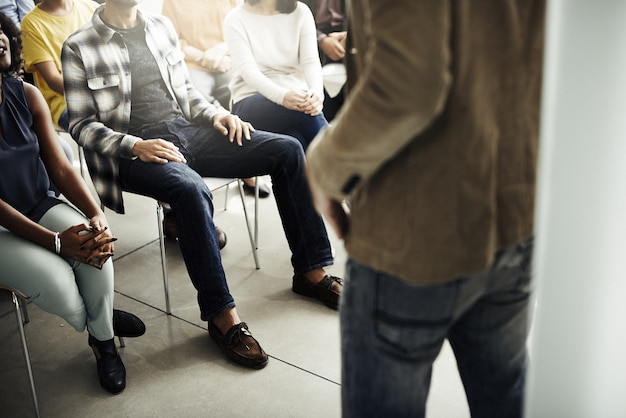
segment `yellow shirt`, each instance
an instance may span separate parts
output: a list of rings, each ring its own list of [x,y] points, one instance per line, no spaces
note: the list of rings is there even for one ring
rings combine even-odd
[[[242,2],[239,0],[164,0],[163,5],[162,14],[170,19],[175,28],[183,50],[188,45],[204,51],[224,42],[223,27],[224,18],[228,12]],[[186,60],[187,64],[190,68],[203,69],[200,65],[190,60]]]
[[[86,22],[90,20],[95,10],[99,5],[97,2],[89,0],[74,0],[74,6],[70,13],[64,16],[55,16],[43,11],[37,6],[23,18],[22,25],[23,58],[25,62],[25,70],[33,74],[36,85],[45,97],[51,112],[53,121],[57,123],[60,116],[66,107],[64,96],[51,89],[36,69],[35,64],[52,61],[61,73],[61,50],[64,40]]]

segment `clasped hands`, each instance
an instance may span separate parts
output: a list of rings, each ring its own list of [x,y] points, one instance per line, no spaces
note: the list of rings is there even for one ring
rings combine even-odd
[[[292,110],[299,111],[312,116],[315,116],[321,113],[323,109],[323,98],[313,92],[308,92],[288,91],[283,98],[283,107]]]
[[[59,235],[61,243],[61,254],[81,262],[100,269],[109,258],[114,255],[114,247],[113,243],[118,239],[113,237],[110,230],[101,217],[97,216],[90,219],[90,225],[84,224],[80,224],[72,226],[60,232]]]
[[[347,32],[344,31],[340,32],[334,32],[330,33],[320,41],[320,47],[325,54],[333,61],[338,61],[344,58],[345,54],[345,45]]]

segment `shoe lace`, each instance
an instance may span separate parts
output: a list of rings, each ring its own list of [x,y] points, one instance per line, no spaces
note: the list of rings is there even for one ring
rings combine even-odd
[[[251,334],[248,329],[247,324],[242,322],[242,323],[238,324],[236,328],[231,331],[228,336],[228,340],[227,344],[229,348],[233,348],[239,343],[243,344],[247,351],[251,349],[245,342],[242,338],[242,334],[245,336],[253,338]]]
[[[337,276],[327,275],[326,277],[328,280],[328,289],[332,291],[333,283],[337,283],[342,286],[343,286],[344,280],[343,278],[335,277]]]

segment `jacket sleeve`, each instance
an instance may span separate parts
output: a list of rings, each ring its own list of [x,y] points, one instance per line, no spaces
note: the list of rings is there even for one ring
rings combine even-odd
[[[64,79],[64,88],[69,118],[69,132],[79,145],[87,149],[106,156],[116,158],[132,158],[132,150],[134,146],[141,138],[119,132],[106,125],[98,119],[99,112],[93,90],[89,88],[88,81],[84,65],[76,45],[66,42],[62,50],[62,60]],[[113,79],[107,81],[103,77],[101,84],[112,84]],[[112,100],[103,94],[102,99]]]
[[[358,78],[350,81],[351,89],[341,111],[330,127],[320,133],[308,149],[307,158],[310,171],[316,182],[328,195],[338,200],[348,197],[413,140],[419,140],[419,135],[431,126],[444,109],[451,83],[449,43],[450,13],[449,0],[397,0],[390,2],[385,0],[355,1],[349,13],[351,33],[357,51],[348,51],[357,64]]]

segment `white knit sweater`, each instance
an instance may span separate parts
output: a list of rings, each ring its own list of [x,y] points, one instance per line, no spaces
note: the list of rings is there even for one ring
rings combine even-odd
[[[233,104],[258,92],[280,106],[287,91],[313,91],[323,98],[323,87],[321,67],[318,53],[316,29],[311,10],[304,4],[298,1],[296,10],[289,14],[261,15],[250,13],[241,6],[230,11],[224,20],[224,31],[225,39],[231,54],[234,75],[230,84]]]

